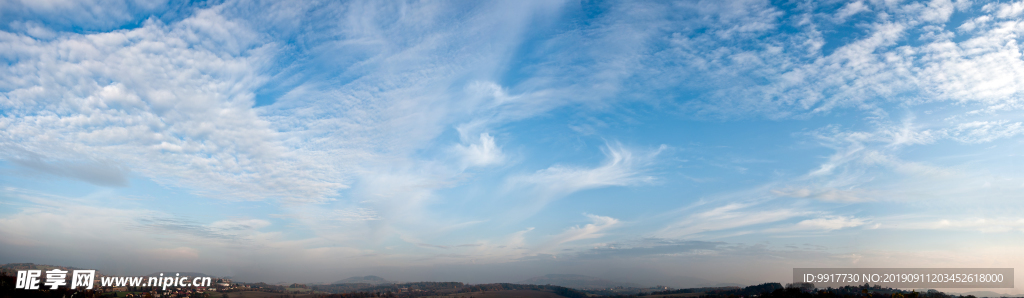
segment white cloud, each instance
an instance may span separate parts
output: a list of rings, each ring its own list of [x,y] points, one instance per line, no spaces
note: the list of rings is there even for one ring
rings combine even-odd
[[[461,154],[463,163],[470,166],[485,166],[501,164],[506,159],[500,147],[496,145],[493,137],[486,133],[482,133],[479,137],[479,141],[471,143],[467,146],[462,144],[456,145],[455,150]]]
[[[619,220],[611,217],[602,216],[583,213],[593,222],[582,226],[574,226],[559,234],[551,237],[551,240],[533,249],[534,253],[551,253],[563,244],[581,240],[601,238],[605,236],[604,232],[609,229],[613,228],[619,224]]]
[[[704,115],[733,118],[752,115],[773,118],[806,117],[830,113],[838,109],[852,108],[870,113],[883,112],[895,105],[916,109],[926,104],[939,102],[980,105],[1018,110],[1023,106],[1018,99],[1023,92],[1024,66],[1017,39],[1022,27],[1014,21],[991,22],[1000,15],[1014,15],[1019,4],[986,4],[988,14],[977,15],[961,26],[959,35],[932,24],[948,22],[954,10],[969,10],[969,1],[936,0],[928,2],[873,3],[850,2],[828,19],[835,19],[872,7],[876,15],[857,26],[858,38],[846,42],[830,40],[826,45],[822,30],[845,25],[815,22],[818,17],[790,11],[787,19],[791,19],[800,31],[768,36],[743,36],[726,39],[693,27],[708,26],[677,23],[680,28],[664,36],[670,46],[651,57],[649,65],[661,66],[652,72],[651,80],[666,85],[684,86],[698,95],[679,104],[686,110]],[[665,75],[665,68],[678,70],[681,75]],[[905,41],[912,36],[922,38],[912,45]],[[823,45],[834,50],[823,53]]]
[[[969,143],[984,143],[991,142],[998,139],[1013,137],[1024,133],[1024,127],[1021,122],[1015,122],[1011,123],[1005,120],[998,121],[975,121],[958,124],[954,127],[945,131],[950,137],[958,141]]]
[[[944,219],[937,219],[933,220],[925,219],[891,219],[889,223],[885,223],[880,227],[894,229],[925,230],[946,230],[975,231],[985,233],[1024,232],[1024,218],[1014,217],[996,216],[981,218],[966,216],[964,218]]]
[[[942,23],[947,22],[955,9],[955,6],[953,2],[949,0],[932,0],[924,7],[921,10],[920,20],[927,22]]]
[[[982,10],[988,12],[995,12],[996,17],[1001,18],[1010,18],[1015,17],[1021,14],[1024,10],[1024,2],[1018,1],[1019,2],[1003,3],[996,3],[986,4]]]
[[[560,244],[580,240],[597,238],[605,236],[601,233],[619,223],[619,220],[614,218],[590,214],[583,214],[586,216],[594,223],[584,225],[583,227],[575,226],[570,228],[566,231],[554,237],[559,245]]]
[[[992,17],[988,15],[978,17],[974,18],[967,21],[957,28],[960,31],[965,32],[969,32],[973,31],[978,28],[985,26],[988,22],[992,20]]]
[[[800,229],[813,229],[829,231],[852,227],[857,227],[865,224],[866,222],[862,219],[852,217],[836,216],[830,216],[832,217],[827,217],[805,220],[801,221],[795,225],[795,228]]]
[[[252,110],[252,90],[266,79],[256,73],[276,45],[263,43],[248,29],[211,11],[205,11],[171,26],[148,20],[141,28],[94,34],[68,34],[54,40],[46,41],[0,31],[0,41],[12,50],[6,53],[20,59],[0,72],[7,82],[0,104],[6,111],[0,124],[0,147],[6,160],[31,161],[34,168],[71,177],[79,177],[69,165],[108,164],[107,167],[127,169],[167,185],[190,188],[198,194],[227,199],[258,200],[273,198],[304,201],[325,201],[346,185],[331,177],[329,170],[307,158],[288,152],[279,135]]]
[[[870,11],[870,8],[861,1],[857,1],[848,3],[841,8],[835,13],[834,17],[838,23],[844,22],[849,17],[865,11]]]

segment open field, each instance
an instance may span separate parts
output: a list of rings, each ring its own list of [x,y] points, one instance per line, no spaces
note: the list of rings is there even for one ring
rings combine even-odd
[[[274,293],[255,291],[243,291],[241,292],[232,292],[226,293],[228,298],[293,298],[311,298],[314,294],[296,294],[290,293],[286,294],[278,293]],[[211,291],[212,297],[220,298],[222,293],[212,292]]]
[[[456,293],[440,296],[433,296],[421,297],[424,298],[566,298],[549,291],[525,290],[505,290],[503,291],[490,291],[480,292]]]
[[[311,293],[314,291],[308,288],[294,288],[288,287],[290,288],[285,288],[285,291],[289,293]]]
[[[657,295],[651,295],[647,297],[654,298],[673,298],[694,297],[698,297],[703,294],[701,293],[676,293],[678,294]]]

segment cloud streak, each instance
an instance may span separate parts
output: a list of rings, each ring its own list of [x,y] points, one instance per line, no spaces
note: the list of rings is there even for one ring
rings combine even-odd
[[[587,168],[556,165],[529,174],[514,176],[508,179],[506,186],[510,192],[519,192],[524,191],[536,199],[536,203],[541,205],[579,191],[597,188],[615,186],[628,186],[654,182],[654,176],[645,175],[645,168],[651,164],[661,151],[667,149],[664,145],[657,150],[642,154],[637,154],[632,150],[625,148],[620,144],[608,144],[603,150],[606,158],[602,165],[592,168]]]

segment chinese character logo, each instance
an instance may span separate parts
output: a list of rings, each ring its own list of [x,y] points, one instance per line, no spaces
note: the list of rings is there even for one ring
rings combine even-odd
[[[93,289],[95,274],[95,270],[74,270],[74,273],[72,275],[72,281],[69,289],[74,289],[80,286],[85,287],[85,289]]]
[[[50,290],[56,290],[60,286],[66,286],[66,278],[68,271],[57,269],[53,269],[46,272],[46,279],[45,286],[49,286]]]
[[[41,270],[19,270],[17,274],[16,284],[15,288],[20,289],[30,290],[34,290],[39,289],[39,278],[42,274]]]

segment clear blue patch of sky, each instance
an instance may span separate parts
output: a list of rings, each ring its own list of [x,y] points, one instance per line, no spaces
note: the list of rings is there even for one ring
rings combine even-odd
[[[824,56],[831,55],[835,50],[852,42],[863,39],[872,31],[871,28],[878,20],[877,14],[869,11],[855,14],[846,18],[844,22],[840,23],[831,23],[828,21],[822,21],[815,24],[821,33],[825,43],[821,46],[821,51]],[[846,3],[838,3],[839,8]],[[835,11],[830,9],[825,9],[822,11]]]
[[[578,4],[574,3],[567,4],[563,9],[562,13],[554,19],[543,16],[535,16],[528,24],[521,36],[521,40],[511,54],[506,64],[506,69],[498,76],[497,81],[500,85],[514,88],[524,81],[535,77],[542,68],[543,64],[552,62],[552,55],[562,57],[565,48],[553,46],[553,44],[565,39],[565,35],[577,35],[579,30],[586,30],[590,25],[590,21],[600,16],[604,11],[605,1],[583,1]],[[567,61],[559,61],[564,64]]]
[[[39,5],[49,7],[38,10],[32,9],[19,2],[7,2],[12,6],[0,11],[0,30],[9,31],[20,31],[17,23],[30,23],[36,25],[41,25],[49,29],[60,32],[67,32],[83,34],[135,29],[143,26],[146,21],[152,18],[167,24],[176,22],[191,16],[198,10],[211,7],[224,2],[220,0],[172,0],[150,7],[140,4],[135,1],[124,1],[122,7],[79,7],[77,3],[53,3],[46,5]],[[34,11],[39,13],[30,13]]]

